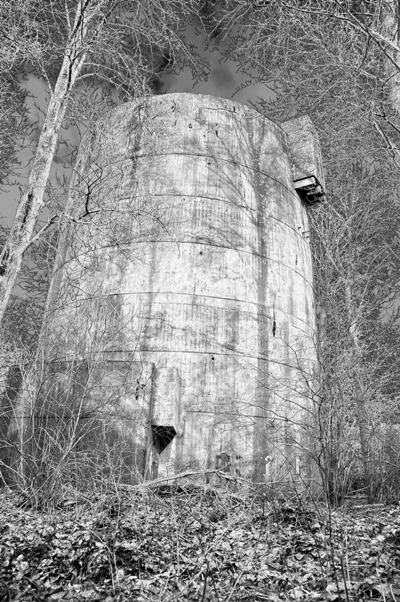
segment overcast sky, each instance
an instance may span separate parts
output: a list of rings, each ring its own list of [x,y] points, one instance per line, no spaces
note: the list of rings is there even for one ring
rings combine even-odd
[[[260,97],[269,97],[271,93],[267,86],[257,83],[241,88],[244,83],[249,81],[249,75],[240,72],[236,63],[232,61],[224,61],[219,49],[225,42],[222,40],[210,45],[205,35],[190,27],[188,31],[190,39],[204,59],[208,62],[210,69],[207,80],[194,83],[189,67],[176,75],[172,74],[162,76],[163,92],[190,92],[198,94],[206,94],[233,99],[238,102],[247,103]]]

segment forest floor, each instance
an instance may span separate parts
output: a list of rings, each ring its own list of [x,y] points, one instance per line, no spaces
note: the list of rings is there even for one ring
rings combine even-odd
[[[297,501],[268,501],[263,497],[211,490],[169,491],[154,492],[142,490],[99,496],[78,504],[70,500],[63,508],[44,511],[26,508],[15,494],[1,493],[0,501],[0,601],[33,601],[175,601],[182,600],[204,602],[305,600],[316,601],[382,600],[386,602],[400,602],[400,506],[346,504],[332,510],[321,504],[301,504]]]

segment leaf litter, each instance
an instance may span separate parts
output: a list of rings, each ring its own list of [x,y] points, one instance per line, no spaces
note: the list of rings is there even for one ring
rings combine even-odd
[[[0,601],[121,601],[136,600],[140,602],[171,601],[264,601],[273,602],[294,600],[339,602],[353,600],[400,601],[400,506],[366,505],[329,509],[325,505],[283,501],[268,501],[262,496],[249,496],[199,488],[189,491],[177,490],[165,495],[149,492],[102,496],[92,503],[70,504],[66,508],[41,511],[25,507],[15,494],[3,493],[0,497],[1,512],[0,523]]]

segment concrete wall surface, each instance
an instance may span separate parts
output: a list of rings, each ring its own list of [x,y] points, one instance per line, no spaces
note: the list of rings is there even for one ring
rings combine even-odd
[[[315,366],[313,281],[306,209],[295,192],[286,134],[281,127],[244,105],[215,97],[185,94],[172,94],[137,100],[108,113],[82,145],[67,210],[68,222],[61,239],[42,336],[42,353],[47,376],[46,399],[62,399],[74,408],[80,399],[104,418],[132,442],[132,459],[146,476],[167,475],[188,469],[219,468],[259,481],[310,479],[313,411],[310,386]]]

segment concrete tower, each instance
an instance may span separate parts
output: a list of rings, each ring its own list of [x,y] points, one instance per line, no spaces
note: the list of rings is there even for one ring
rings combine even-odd
[[[103,118],[81,147],[50,292],[42,340],[45,374],[40,403],[82,414],[82,424],[91,420],[107,432],[108,441],[125,440],[125,460],[147,476],[171,474],[190,469],[217,468],[258,481],[310,479],[313,413],[310,384],[315,363],[313,286],[307,212],[292,181],[307,175],[322,178],[318,154],[307,119],[285,124],[283,128],[246,106],[223,99],[189,94],[174,94],[143,99],[119,107]]]

